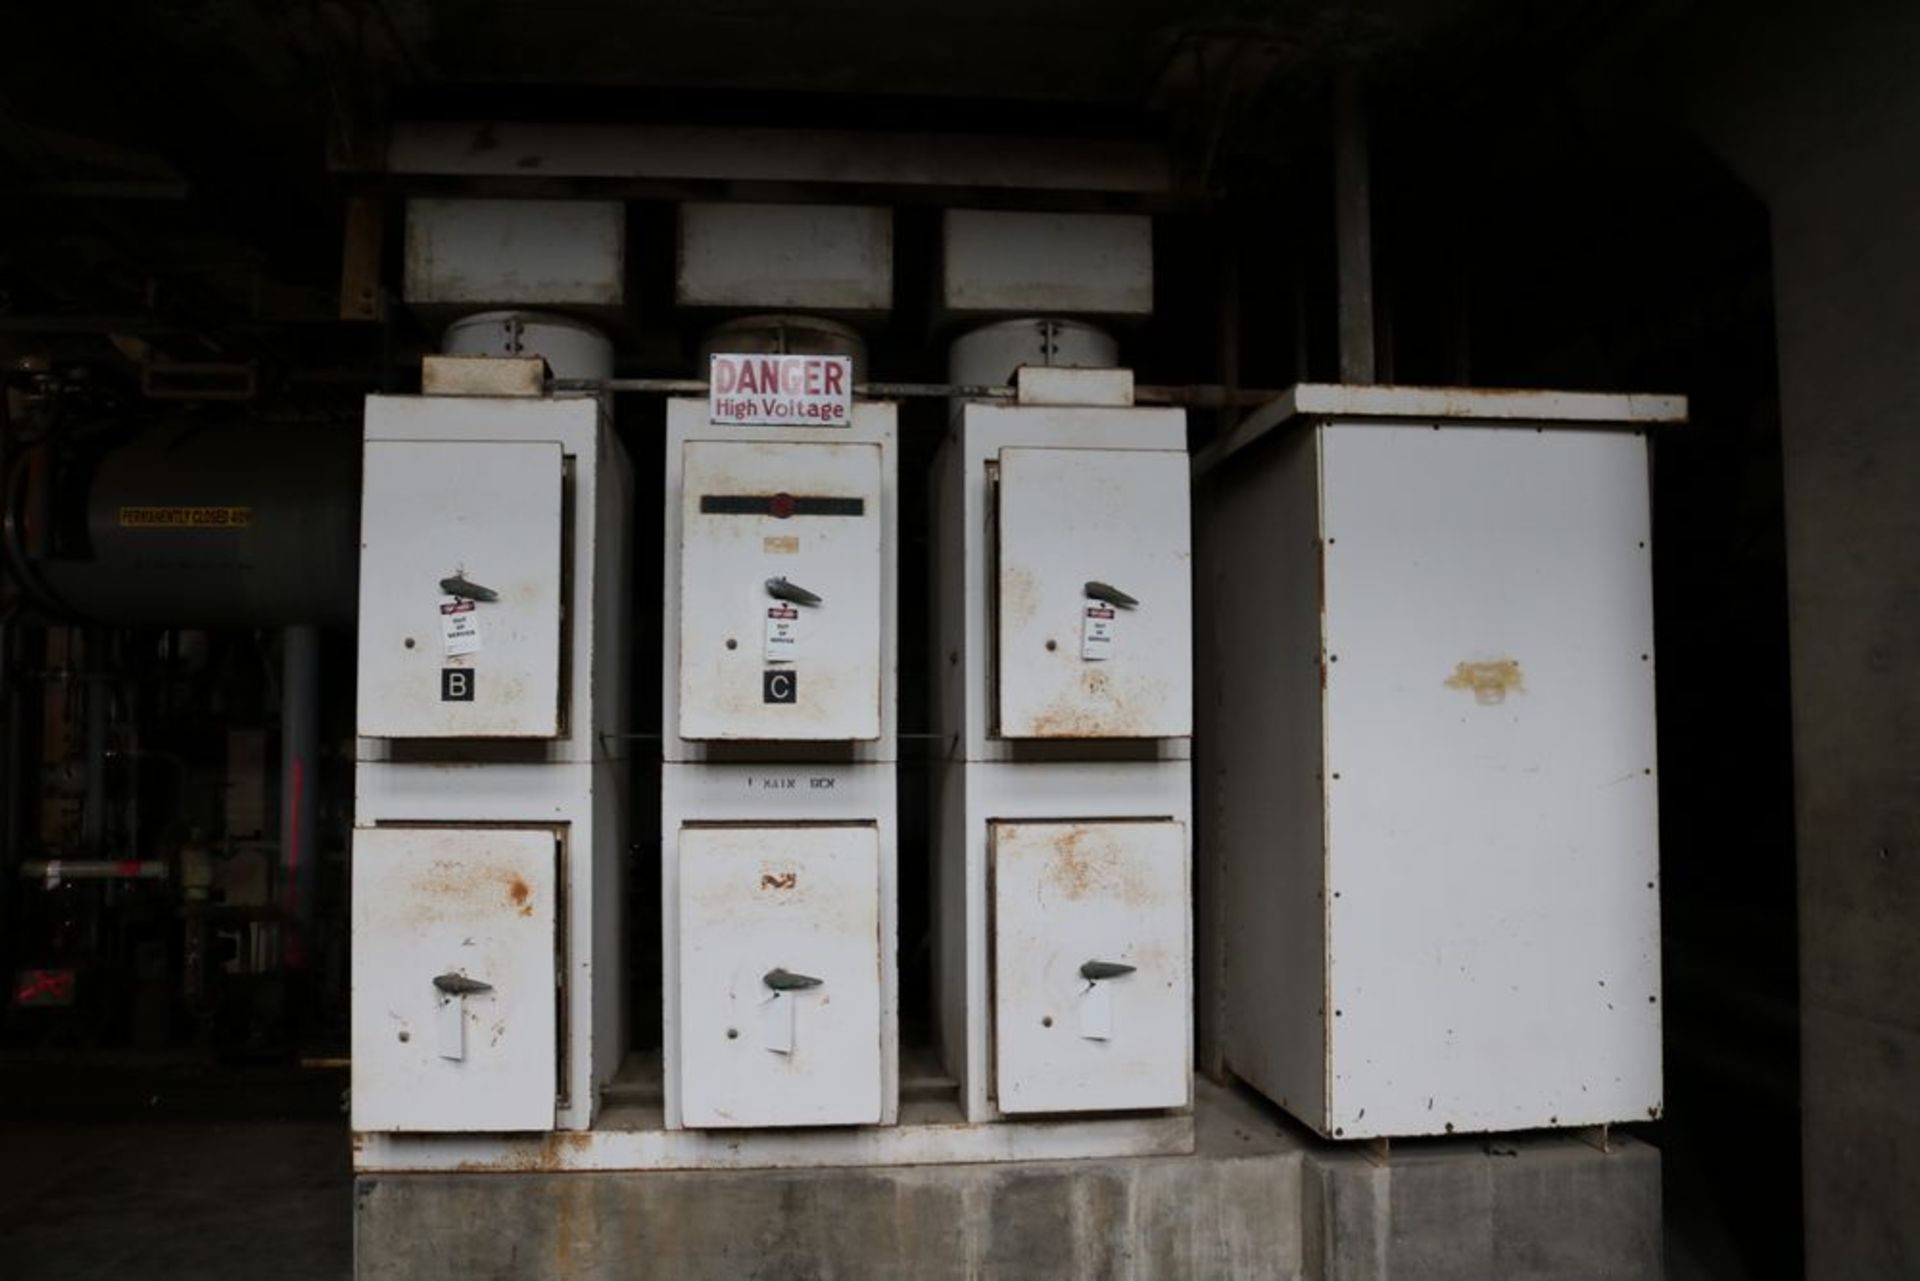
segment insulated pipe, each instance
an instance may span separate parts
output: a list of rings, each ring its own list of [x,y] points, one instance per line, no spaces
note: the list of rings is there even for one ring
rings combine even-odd
[[[360,434],[349,424],[188,423],[157,426],[101,457],[90,472],[51,500],[62,513],[84,504],[84,522],[76,515],[63,523],[84,526],[84,545],[32,560],[30,582],[53,611],[111,625],[196,627],[349,624],[356,613]]]
[[[290,928],[285,953],[289,966],[302,969],[307,963],[306,946],[315,911],[318,859],[316,844],[318,720],[320,691],[320,629],[304,625],[286,628],[283,638],[281,706],[281,844],[283,910]]]
[[[1349,71],[1340,77],[1334,91],[1333,181],[1338,289],[1338,328],[1340,379],[1346,384],[1369,384],[1377,381],[1368,130],[1364,95],[1357,76]]]

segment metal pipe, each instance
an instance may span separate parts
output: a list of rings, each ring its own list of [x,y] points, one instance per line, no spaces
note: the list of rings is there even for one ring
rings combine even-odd
[[[1337,79],[1334,96],[1333,180],[1338,290],[1339,377],[1344,384],[1368,384],[1376,381],[1376,363],[1369,148],[1365,98],[1357,74],[1347,71]]]
[[[84,796],[82,802],[81,848],[89,852],[99,851],[105,844],[106,785],[110,703],[110,686],[103,672],[105,655],[95,651],[104,641],[105,632],[90,627],[85,633],[84,661],[89,671],[85,684]]]
[[[146,880],[166,879],[170,868],[163,860],[59,859],[42,861],[25,861],[18,867],[21,879],[42,881],[52,886],[67,880],[137,879]]]
[[[220,424],[174,423],[153,427],[99,459],[92,471],[64,483],[57,500],[84,509],[85,554],[65,552],[31,561],[31,575],[13,566],[24,587],[41,591],[51,611],[116,626],[270,626],[351,622],[357,603],[360,436],[346,424],[275,424],[240,421]],[[52,486],[40,485],[24,501]]]
[[[303,625],[286,628],[283,634],[281,697],[281,816],[282,900],[288,928],[287,961],[293,968],[303,968],[307,962],[306,945],[314,915],[318,865],[316,842],[318,719],[320,691],[320,635],[318,627]]]

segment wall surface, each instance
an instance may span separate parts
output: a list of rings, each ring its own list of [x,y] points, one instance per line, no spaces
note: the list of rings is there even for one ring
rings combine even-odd
[[[1784,441],[1800,895],[1804,1172],[1808,1275],[1821,1279],[1920,1276],[1920,982],[1920,690],[1920,162],[1920,83],[1913,50],[1920,49],[1920,10],[1909,4],[1853,2],[1757,20],[1748,8],[1717,4],[1689,61],[1691,118],[1706,139],[1767,201],[1772,217]]]

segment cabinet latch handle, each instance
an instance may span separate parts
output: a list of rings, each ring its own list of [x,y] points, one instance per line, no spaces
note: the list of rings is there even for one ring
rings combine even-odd
[[[1090,982],[1119,977],[1136,972],[1137,967],[1129,964],[1109,961],[1090,960],[1082,964],[1079,970],[1081,976]]]
[[[766,580],[765,586],[769,596],[803,606],[816,606],[822,604],[822,597],[802,587],[791,583],[784,577],[777,577]]]
[[[493,991],[492,985],[457,973],[448,972],[434,977],[432,981],[436,989],[449,995],[459,997]]]
[[[1130,609],[1135,607],[1140,603],[1136,598],[1107,583],[1096,581],[1087,581],[1084,585],[1084,592],[1087,598],[1101,601],[1121,608]]]
[[[480,602],[490,603],[499,601],[499,592],[469,581],[462,573],[439,580],[439,586],[443,593]]]
[[[783,968],[776,968],[765,973],[763,980],[767,987],[777,992],[806,990],[822,986],[824,981],[820,978],[791,972]]]

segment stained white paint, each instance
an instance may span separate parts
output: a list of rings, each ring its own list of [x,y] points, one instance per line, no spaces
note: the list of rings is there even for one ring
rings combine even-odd
[[[1284,540],[1272,558],[1213,564],[1222,599],[1264,594],[1272,616],[1239,609],[1220,621],[1267,625],[1274,649],[1227,645],[1214,654],[1223,687],[1245,695],[1222,710],[1218,834],[1226,867],[1228,1066],[1324,1133],[1342,1139],[1642,1121],[1662,1107],[1658,871],[1647,443],[1636,432],[1563,423],[1362,422],[1306,423],[1304,438],[1238,462],[1221,515],[1243,534]],[[1259,978],[1306,939],[1318,955],[1268,983]],[[1260,682],[1273,663],[1313,673],[1315,680]],[[1318,514],[1315,522],[1255,518],[1281,504]],[[1313,558],[1295,544],[1319,534]]]
[[[857,403],[851,427],[815,428],[723,425],[708,422],[704,400],[674,399],[667,406],[662,704],[663,756],[670,761],[698,761],[724,756],[735,742],[786,742],[799,757],[822,749],[806,744],[847,744],[854,760],[885,761],[896,756],[896,649],[897,494],[894,405]],[[766,614],[768,578],[780,576],[824,598],[820,606],[801,608],[801,655],[778,669],[796,673],[798,694],[794,704],[763,703]],[[865,504],[859,517],[699,514],[701,493],[855,497]]]
[[[453,1135],[449,1136],[355,1135],[355,1168],[362,1172],[529,1170],[574,1171],[803,1168],[1077,1160],[1188,1154],[1194,1150],[1194,1116],[1184,1114],[1035,1121],[1013,1124],[974,1125],[945,1122],[874,1128],[739,1131],[663,1130],[649,1127],[597,1129],[554,1143],[551,1136]]]
[[[760,830],[778,844],[789,831],[870,832],[877,852],[876,924],[866,944],[878,958],[878,1011],[879,1125],[892,1125],[898,1118],[897,884],[894,767],[889,763],[836,763],[729,765],[669,762],[661,770],[661,849],[680,851],[684,834],[710,830]],[[662,1124],[673,1130],[683,1126],[683,1099],[693,1074],[683,1069],[693,1051],[692,1011],[685,1000],[684,959],[703,927],[682,922],[682,858],[671,854],[660,861],[661,888],[663,1087]],[[804,1016],[796,1024],[796,1043],[803,1043],[808,1034]],[[771,962],[756,977],[775,964],[797,968],[790,960]],[[752,1033],[742,1024],[742,1038]]]
[[[352,1124],[356,1130],[472,1132],[546,1130],[554,1125],[557,1055],[554,970],[558,875],[553,831],[447,827],[361,830],[355,834],[352,868]],[[433,984],[442,975],[455,975],[490,986],[483,992],[451,997]]]
[[[562,447],[551,441],[437,441],[368,440],[363,484],[358,697],[359,734],[370,738],[551,737],[559,732],[561,641]],[[496,592],[498,600],[478,603],[474,612],[484,651],[451,656],[442,640],[442,580],[457,576]],[[453,702],[443,697],[443,671],[449,667],[471,672],[473,699]]]
[[[986,1122],[1003,1115],[995,1100],[995,963],[1003,944],[995,933],[993,878],[990,873],[990,836],[997,822],[1114,824],[1180,832],[1178,879],[1185,886],[1191,859],[1191,781],[1189,764],[1183,760],[1119,759],[1093,761],[948,762],[941,781],[935,879],[938,889],[934,934],[935,999],[946,1069],[960,1082],[962,1106],[969,1121]],[[1178,1057],[1180,1080],[1191,1078],[1190,1000],[1177,1003],[1178,1031],[1168,1033],[1163,1049]],[[1172,928],[1172,917],[1147,910],[1139,927],[1149,931]],[[1015,930],[1047,928],[1022,922],[1015,916]],[[1092,956],[1072,960],[1075,967]],[[1178,921],[1185,930],[1184,908]]]
[[[990,843],[993,888],[995,1079],[998,1108],[1006,1115],[1182,1107],[1189,1101],[1190,956],[1186,830],[1179,822],[1137,822],[1005,822],[992,824]],[[1091,981],[1080,972],[1088,961],[1134,966],[1133,973]]]
[[[1182,737],[1191,734],[1191,574],[1188,459],[1183,451],[1003,448],[998,459],[997,690],[998,730],[1002,737],[1061,739]],[[1116,589],[1139,603],[1114,609],[1098,663],[1084,657],[1085,610],[1094,581]]]
[[[880,735],[881,591],[881,449],[875,444],[690,441],[685,446],[680,528],[679,731],[683,738],[701,740],[873,740]],[[792,702],[767,702],[764,685],[769,664],[763,641],[768,609],[781,603],[767,585],[777,577],[818,597],[819,603],[798,606],[805,650],[778,667],[793,676],[795,695]],[[703,511],[705,500],[773,501],[782,494],[795,502],[820,499],[859,504],[859,515],[732,513]]]
[[[566,979],[557,994],[563,1039],[558,1101],[551,1124],[560,1130],[581,1131],[593,1123],[600,1084],[611,1078],[627,1048],[623,882],[631,801],[628,722],[630,470],[596,399],[583,397],[373,396],[366,403],[366,433],[369,441],[551,441],[560,447],[572,500],[566,504],[571,593],[566,602],[566,713],[561,736],[520,743],[514,762],[479,765],[457,759],[465,749],[454,743],[437,749],[453,761],[394,761],[389,739],[361,738],[356,743],[354,820],[362,828],[391,824],[551,826],[564,848],[557,960]]]
[[[690,1128],[875,1124],[881,1116],[879,904],[879,843],[874,826],[796,826],[684,827],[679,836],[681,1119]],[[778,970],[819,980],[817,988],[782,992],[771,986],[766,977]]]
[[[995,619],[1003,582],[995,567],[1002,454],[1010,450],[1072,448],[1080,458],[1135,452],[1179,456],[1185,445],[1185,415],[1170,409],[966,405],[936,461],[932,521],[935,543],[935,728],[949,740],[948,753],[970,761],[1011,760],[1020,745],[999,735],[994,686]],[[1062,562],[1061,590],[1068,592],[1066,631],[1053,639],[1078,663],[1079,609],[1086,580],[1100,575],[1082,572],[1077,580]],[[1058,532],[1047,527],[1067,493],[1041,494],[1031,518],[1040,543],[1032,554],[1039,557]],[[1190,740],[1178,737],[1138,743],[1140,750],[1162,759],[1183,759],[1190,754]],[[1147,497],[1185,511],[1189,502],[1183,467],[1176,493],[1157,489]],[[1168,660],[1163,667],[1188,685],[1185,704],[1190,708],[1190,663]],[[1158,526],[1186,550],[1185,517]],[[1190,638],[1184,630],[1166,641],[1190,654]],[[1067,551],[1079,556],[1091,541],[1082,539]],[[1190,598],[1190,586],[1173,590]],[[1166,518],[1144,516],[1151,525]],[[1165,600],[1152,608],[1164,612]]]

